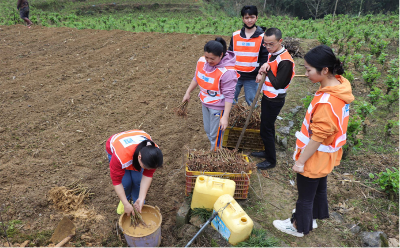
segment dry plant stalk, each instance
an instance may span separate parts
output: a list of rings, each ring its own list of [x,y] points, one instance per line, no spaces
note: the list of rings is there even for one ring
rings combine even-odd
[[[133,204],[134,203],[130,202],[132,205],[134,210],[134,214],[131,214],[130,218],[131,220],[131,227],[132,225],[135,229],[139,224],[141,224],[146,227],[147,226],[143,220],[141,215]]]
[[[179,116],[186,117],[188,112],[187,108],[188,106],[188,101],[185,101],[183,102],[174,109],[175,113]]]
[[[250,111],[250,106],[244,106],[241,104],[237,104],[232,107],[230,114],[229,123],[230,128],[231,127],[237,127],[242,128],[244,125],[246,121],[248,115]],[[261,118],[260,117],[261,113],[261,109],[259,106],[254,109],[248,124],[247,129],[260,129]]]
[[[247,162],[243,157],[243,155],[232,150],[223,148],[216,151],[202,150],[191,150],[189,153],[189,159],[187,163],[189,170],[194,171],[219,172],[238,173],[244,172],[248,173],[255,166],[254,163]]]
[[[89,192],[91,190],[79,183],[79,181],[76,181],[71,184],[67,186],[56,187],[51,189],[49,192],[49,197],[53,202],[56,207],[61,210],[66,211],[77,210],[81,205],[86,197],[95,194]]]

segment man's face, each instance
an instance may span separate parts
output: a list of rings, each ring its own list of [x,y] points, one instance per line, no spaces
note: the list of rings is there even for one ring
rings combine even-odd
[[[273,36],[264,36],[263,46],[266,47],[269,53],[274,53],[280,50],[281,48],[282,39],[278,40],[277,40],[275,35],[271,35]]]
[[[255,24],[257,20],[257,16],[256,15],[252,15],[246,14],[242,17],[243,22],[246,26],[251,27]]]

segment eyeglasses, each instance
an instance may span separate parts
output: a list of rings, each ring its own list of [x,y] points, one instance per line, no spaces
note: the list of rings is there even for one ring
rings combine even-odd
[[[270,48],[274,47],[277,43],[277,42],[273,43],[263,43],[262,45],[267,48],[270,47]]]

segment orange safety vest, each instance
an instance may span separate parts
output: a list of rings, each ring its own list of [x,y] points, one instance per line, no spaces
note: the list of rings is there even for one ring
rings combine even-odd
[[[138,145],[140,143],[145,140],[151,140],[151,136],[145,132],[141,130],[130,130],[113,135],[110,142],[110,146],[112,153],[116,155],[118,159],[122,166],[122,169],[135,170],[132,164],[133,156]]]
[[[293,59],[286,49],[285,50],[282,54],[281,54],[276,57],[274,61],[269,61],[271,56],[271,54],[268,55],[268,62],[266,62],[270,65],[270,69],[275,76],[276,78],[279,63],[284,60],[288,60],[292,62],[292,67],[293,65],[291,80],[292,80],[295,74],[295,65]],[[287,90],[291,82],[290,80],[289,84],[283,89],[275,89],[271,83],[269,77],[267,76],[265,80],[264,84],[262,88],[264,95],[270,98],[275,98],[280,94],[286,93]]]
[[[342,100],[327,93],[319,93],[317,92],[314,97],[307,110],[300,132],[298,130],[296,133],[296,149],[294,154],[294,158],[297,152],[297,148],[303,150],[306,146],[311,138],[312,132],[310,129],[310,125],[313,114],[318,104],[325,103],[329,104],[331,108],[333,114],[336,116],[338,124],[340,130],[339,130],[331,144],[327,145],[321,144],[317,150],[323,152],[332,153],[338,151],[346,142],[346,135],[349,118],[349,104],[347,104]]]
[[[220,80],[223,74],[229,70],[235,70],[234,66],[227,66],[223,68],[217,68],[211,72],[205,72],[204,68],[206,61],[204,56],[198,60],[196,70],[196,80],[200,88],[199,99],[204,103],[209,104],[213,104],[218,102],[225,98],[223,94],[220,91]]]
[[[263,41],[264,33],[255,38],[242,38],[240,35],[241,29],[233,33],[233,52],[235,53],[236,57],[235,70],[242,72],[251,72],[255,70],[259,66],[258,59],[259,54],[261,45]]]

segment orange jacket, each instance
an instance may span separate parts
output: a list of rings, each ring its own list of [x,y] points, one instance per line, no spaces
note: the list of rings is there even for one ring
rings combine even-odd
[[[297,140],[296,143],[296,149],[294,153],[294,159],[297,160],[310,138],[315,141],[322,143],[317,151],[306,161],[302,175],[311,178],[319,178],[324,177],[330,173],[335,166],[339,165],[342,155],[342,147],[346,142],[346,133],[347,129],[349,105],[354,99],[351,90],[351,86],[348,80],[341,76],[337,75],[336,77],[341,84],[339,85],[321,88],[316,92],[315,96],[308,109],[300,132],[296,133]]]
[[[213,104],[219,102],[226,97],[221,93],[220,88],[220,80],[224,73],[230,70],[235,70],[234,66],[228,66],[220,68],[216,68],[213,72],[208,72],[204,70],[204,66],[206,62],[204,55],[198,60],[196,70],[196,80],[200,88],[199,99],[204,103],[209,104]]]
[[[278,67],[280,62],[284,60],[288,60],[292,62],[293,69],[292,70],[291,80],[292,80],[295,74],[295,69],[294,71],[295,65],[293,59],[286,49],[285,50],[282,54],[281,54],[276,57],[274,61],[269,61],[271,56],[271,54],[268,55],[268,62],[266,62],[270,65],[270,69],[275,76],[277,75]],[[275,98],[280,94],[286,93],[287,90],[290,84],[290,81],[289,84],[283,89],[275,89],[267,76],[263,85],[262,90],[265,96],[269,98]]]
[[[254,71],[258,66],[259,68],[258,58],[260,50],[260,47],[263,41],[264,34],[261,35],[255,38],[242,38],[240,35],[241,30],[233,32],[233,50],[236,56],[236,60],[235,69],[242,72],[250,72]]]

